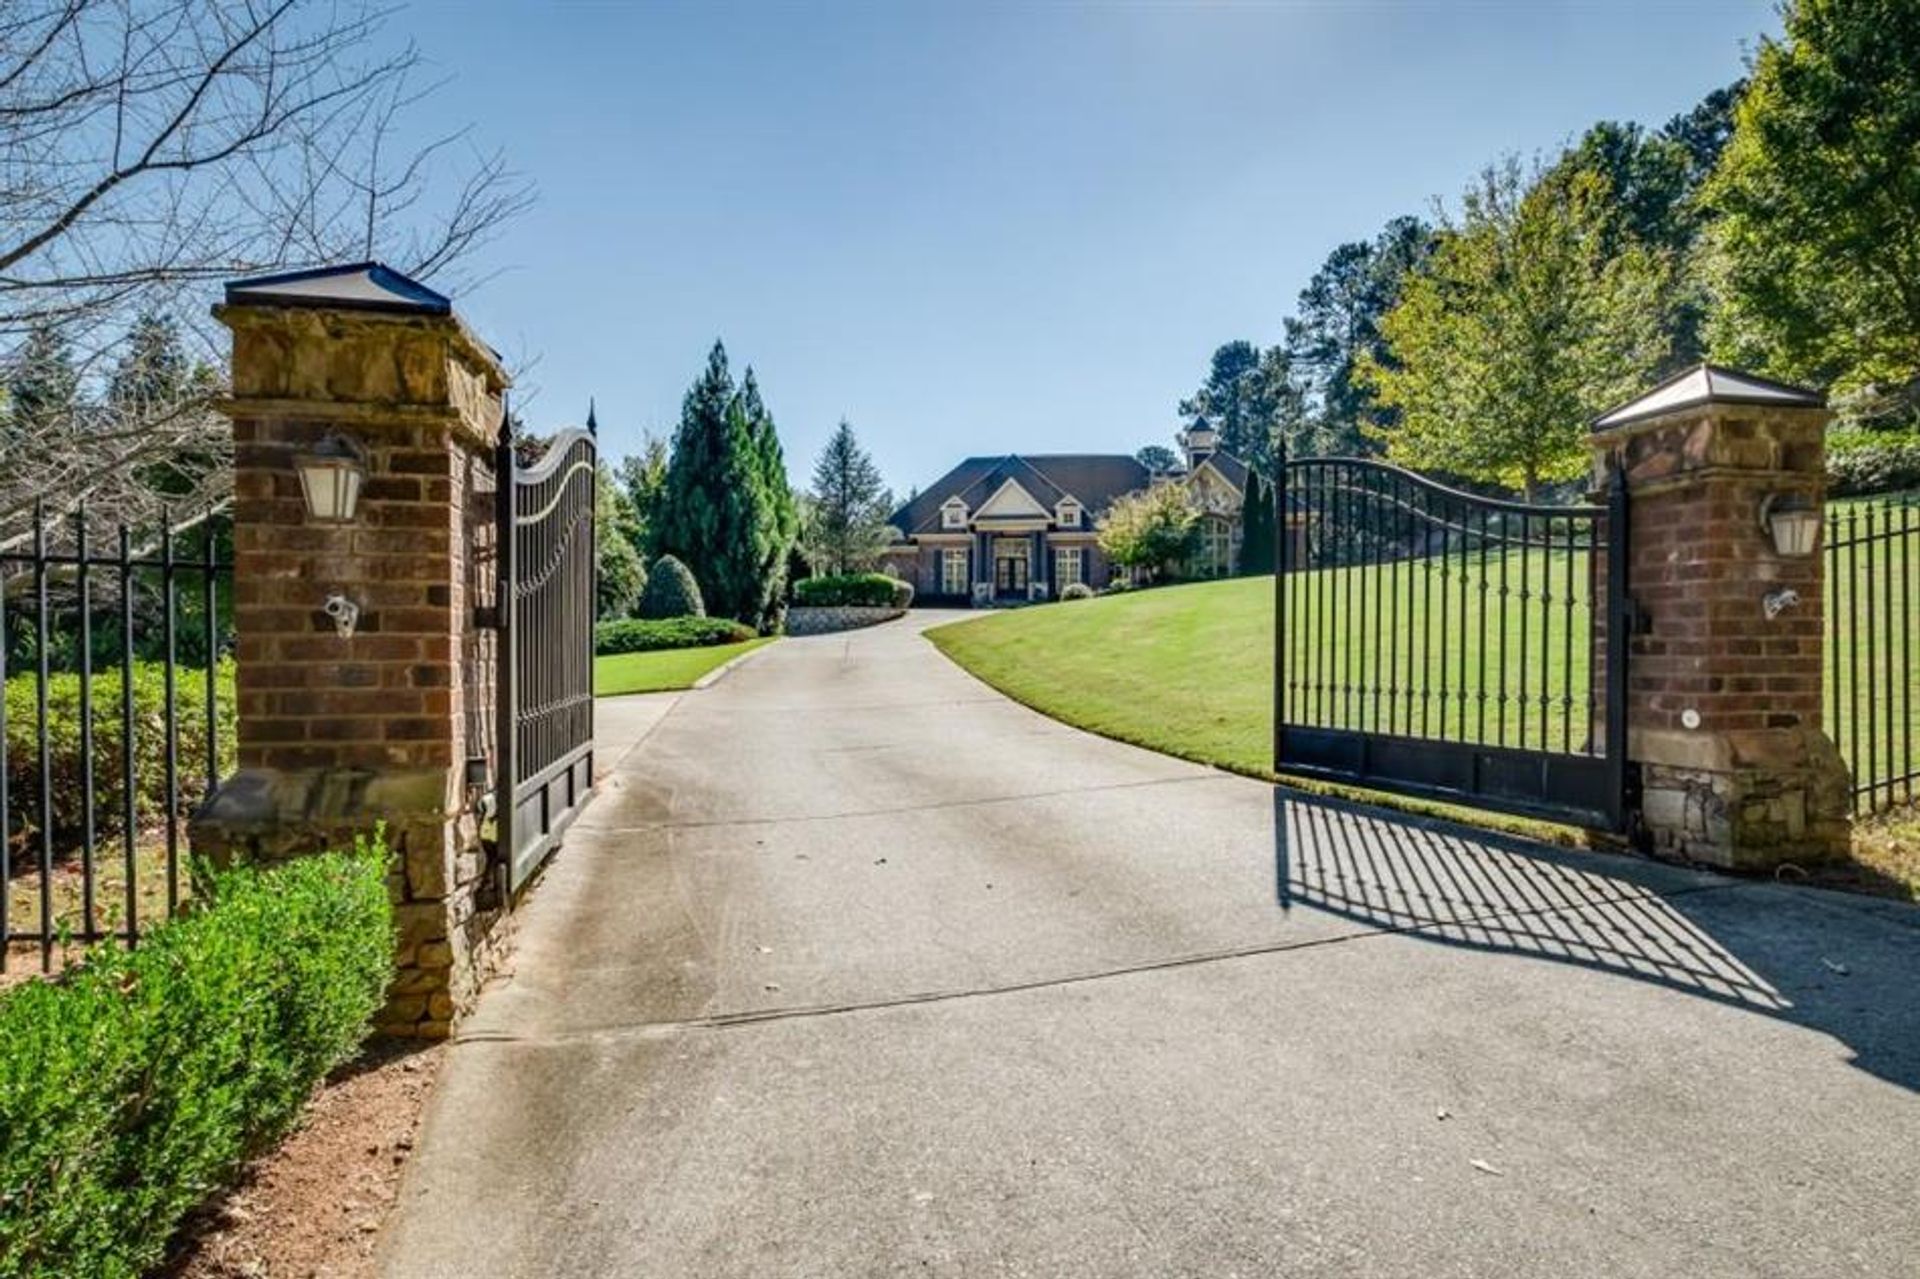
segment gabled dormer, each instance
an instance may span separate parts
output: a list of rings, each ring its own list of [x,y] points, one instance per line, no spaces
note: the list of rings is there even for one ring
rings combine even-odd
[[[1082,526],[1084,510],[1079,500],[1069,495],[1063,497],[1056,503],[1054,516],[1056,525],[1063,529],[1076,529]]]
[[[968,526],[970,512],[966,502],[957,495],[947,499],[941,506],[941,527],[945,530],[965,530]]]
[[[980,521],[1009,520],[1024,521],[1049,518],[1049,512],[1016,478],[1008,477],[980,507],[976,517]]]

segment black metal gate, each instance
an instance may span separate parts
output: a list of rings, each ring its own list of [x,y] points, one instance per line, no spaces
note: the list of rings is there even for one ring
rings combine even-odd
[[[503,441],[497,452],[497,618],[500,640],[496,677],[496,838],[510,893],[517,892],[544,860],[590,796],[593,771],[593,627],[596,597],[594,527],[597,445],[591,432],[573,429],[558,436],[537,464],[521,471],[510,442]]]
[[[1625,589],[1626,493],[1616,475],[1607,505],[1533,506],[1456,491],[1394,465],[1356,458],[1281,459],[1276,486],[1275,770],[1617,830],[1625,812],[1625,669],[1629,615]]]

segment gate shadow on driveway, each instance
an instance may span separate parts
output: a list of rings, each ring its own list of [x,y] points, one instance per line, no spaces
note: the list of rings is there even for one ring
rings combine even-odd
[[[1612,854],[1579,853],[1274,787],[1275,889],[1282,910],[1301,904],[1389,932],[1474,950],[1510,954],[1608,972],[1777,1018],[1824,1033],[1848,1045],[1857,1067],[1911,1091],[1920,1091],[1920,911],[1903,904],[1740,879]]]

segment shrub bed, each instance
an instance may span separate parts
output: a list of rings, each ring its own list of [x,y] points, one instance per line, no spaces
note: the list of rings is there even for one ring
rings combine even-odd
[[[48,688],[49,770],[55,843],[63,851],[78,845],[83,827],[86,793],[83,783],[81,676],[72,673],[51,675]],[[5,684],[5,760],[14,835],[23,842],[36,838],[41,824],[36,673],[29,671],[10,675]],[[143,825],[164,818],[166,806],[166,664],[142,661],[133,665],[135,821]],[[123,724],[121,671],[96,671],[92,679],[93,759],[96,837],[105,838],[121,830]],[[176,669],[175,699],[178,786],[181,811],[189,811],[204,799],[207,720],[205,671]],[[216,738],[221,776],[235,768],[234,666],[227,660],[216,671]]]
[[[863,573],[807,578],[795,583],[794,602],[803,607],[884,607],[905,608],[911,605],[913,594],[912,585],[880,573]]]
[[[752,628],[730,619],[709,617],[686,616],[656,620],[629,619],[599,623],[595,631],[595,649],[597,656],[731,644],[754,638],[756,633]]]
[[[351,1055],[364,1036],[392,974],[393,928],[386,884],[388,853],[376,840],[345,853],[304,858],[267,871],[237,870],[211,876],[203,906],[155,930],[132,952],[106,944],[60,981],[23,983],[0,1000],[0,1279],[45,1279],[78,1275],[134,1278],[156,1264],[184,1216],[289,1128],[315,1084]]]
[[[1837,497],[1882,493],[1920,487],[1920,432],[1848,430],[1832,432],[1827,439],[1826,466],[1830,495]]]

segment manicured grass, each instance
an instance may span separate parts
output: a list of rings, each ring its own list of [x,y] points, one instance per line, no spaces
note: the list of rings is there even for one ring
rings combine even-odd
[[[929,630],[928,637],[960,665],[1012,697],[1065,722],[1124,741],[1249,775],[1271,777],[1273,579],[1252,578],[1173,587],[991,614]],[[1401,575],[1399,625],[1375,635],[1378,600],[1348,595],[1362,588],[1341,569],[1302,574],[1289,595],[1292,681],[1304,681],[1328,697],[1334,685],[1356,686],[1370,728],[1378,689],[1381,724],[1419,721],[1419,704],[1405,698],[1410,659],[1416,686],[1423,668],[1429,689],[1437,689],[1441,665],[1449,670],[1448,736],[1464,727],[1469,740],[1516,742],[1519,725],[1518,685],[1509,682],[1505,716],[1497,714],[1500,680],[1488,676],[1487,719],[1481,721],[1480,657],[1486,651],[1490,672],[1501,668],[1497,625],[1482,639],[1475,602],[1482,575],[1476,556],[1464,575],[1455,571],[1447,625],[1441,627],[1437,599],[1407,598]],[[1567,651],[1565,606],[1555,603],[1550,624],[1535,621],[1527,636],[1528,660],[1521,666],[1517,625],[1505,637],[1513,680],[1526,679],[1527,743],[1538,743],[1541,678],[1549,691],[1547,742],[1553,749],[1584,734],[1588,657],[1578,641]],[[1864,651],[1869,617],[1880,664],[1885,662],[1894,611],[1877,602],[1877,610],[1850,612],[1852,642],[1829,656],[1829,668]],[[1913,826],[1869,822],[1872,845],[1894,849],[1885,873],[1902,883]],[[1874,717],[1873,730],[1886,751],[1909,722],[1920,741],[1920,723],[1903,694]],[[1540,584],[1550,575],[1557,600],[1567,579],[1565,559],[1534,557],[1528,576]],[[1295,692],[1295,718],[1303,722],[1340,722],[1326,706],[1316,717],[1312,690]],[[1574,636],[1585,627],[1584,572],[1572,564]],[[1473,811],[1440,809],[1450,815],[1513,830],[1516,822]],[[1320,634],[1330,640],[1310,655],[1306,642],[1318,617],[1329,619]],[[1458,591],[1465,580],[1471,625],[1461,626]],[[1883,686],[1906,688],[1913,676],[1887,670]],[[1568,837],[1563,829],[1525,823],[1529,833]],[[1436,805],[1394,800],[1396,804],[1434,812]],[[1508,587],[1517,592],[1517,566],[1509,564]],[[1429,711],[1438,730],[1438,697]],[[1497,592],[1498,559],[1489,568]],[[1571,688],[1572,707],[1557,700]],[[1389,672],[1384,689],[1373,673]]]
[[[771,637],[761,637],[745,642],[707,647],[621,654],[595,658],[594,691],[597,696],[678,690],[690,687],[700,678],[733,658],[769,643]]]

